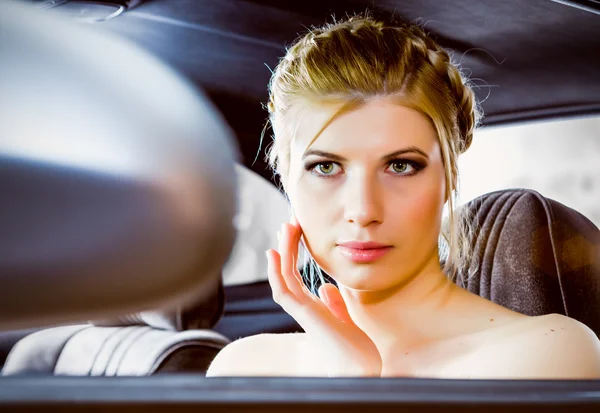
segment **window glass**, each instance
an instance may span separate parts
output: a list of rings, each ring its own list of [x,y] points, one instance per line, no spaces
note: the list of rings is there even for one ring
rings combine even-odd
[[[463,203],[485,193],[508,188],[529,188],[537,191],[546,197],[562,203],[582,213],[600,227],[600,116],[530,123],[502,127],[482,128],[475,134],[471,148],[459,158],[460,182],[460,198]]]

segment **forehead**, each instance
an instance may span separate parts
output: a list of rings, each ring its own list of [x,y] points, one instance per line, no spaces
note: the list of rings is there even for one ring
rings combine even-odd
[[[338,115],[327,125],[328,121],[337,113],[341,106],[331,106],[311,105],[300,117],[297,130],[291,148],[293,157],[301,157],[306,150],[313,148],[342,155],[363,154],[390,152],[409,146],[415,146],[428,153],[435,153],[439,147],[435,130],[429,120],[416,110],[383,99],[370,101],[348,112]]]

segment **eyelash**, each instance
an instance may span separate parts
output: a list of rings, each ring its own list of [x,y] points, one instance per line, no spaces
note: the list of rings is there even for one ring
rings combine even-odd
[[[401,158],[397,158],[392,160],[388,162],[386,166],[386,170],[392,165],[396,163],[407,164],[411,166],[415,170],[407,174],[396,174],[394,175],[405,177],[414,175],[418,173],[426,167],[426,165],[416,161]],[[329,179],[335,177],[337,175],[331,175],[323,174],[315,172],[315,168],[320,165],[325,165],[330,164],[337,165],[341,167],[337,162],[329,161],[316,161],[305,165],[305,170],[321,178]]]

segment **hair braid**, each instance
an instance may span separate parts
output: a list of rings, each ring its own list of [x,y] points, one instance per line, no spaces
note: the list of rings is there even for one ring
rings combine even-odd
[[[354,102],[361,104],[375,98],[389,98],[420,112],[431,121],[437,133],[443,160],[449,213],[449,225],[447,233],[441,233],[449,245],[444,269],[452,277],[463,270],[469,261],[470,250],[469,245],[470,230],[454,212],[458,176],[457,157],[469,148],[480,116],[475,96],[467,79],[452,61],[449,53],[435,42],[421,27],[411,23],[390,23],[359,15],[339,22],[312,29],[293,43],[274,71],[269,84],[269,119],[275,137],[269,152],[269,162],[275,171],[286,182],[289,167],[291,142],[301,117],[300,113],[306,105],[316,102],[339,102],[341,106]]]
[[[456,148],[459,154],[464,152],[470,147],[473,137],[473,133],[479,123],[480,113],[475,96],[469,84],[461,74],[457,66],[451,62],[450,54],[436,43],[418,26],[401,27],[399,30],[405,30],[410,40],[410,45],[420,58],[431,65],[445,81],[450,92],[454,97],[456,104],[456,116],[458,132],[458,139]]]

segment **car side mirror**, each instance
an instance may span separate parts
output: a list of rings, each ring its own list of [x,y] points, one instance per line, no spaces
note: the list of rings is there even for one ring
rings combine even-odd
[[[235,168],[237,153],[232,133],[220,114],[202,93],[160,61],[126,41],[17,2],[3,1],[0,5],[0,225],[0,329],[17,329],[104,318],[172,305],[193,298],[197,300],[217,287],[221,269],[231,251],[235,235],[233,220],[236,211]]]

